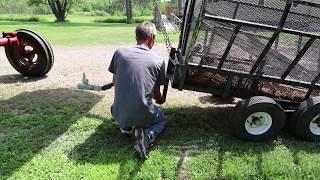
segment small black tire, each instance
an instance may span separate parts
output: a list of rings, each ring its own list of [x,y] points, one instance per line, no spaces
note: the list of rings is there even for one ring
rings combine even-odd
[[[294,113],[292,117],[293,119],[289,122],[290,124],[289,126],[291,131],[299,138],[303,139],[303,140],[315,142],[320,140],[320,97],[318,96],[316,97],[312,97],[302,102]]]
[[[49,56],[50,54],[46,45],[45,46],[45,42],[34,33],[30,31],[17,31],[17,35],[19,40],[20,46],[24,48],[29,47],[33,50],[29,57],[21,57],[16,47],[12,45],[5,46],[5,52],[8,60],[11,65],[20,73],[25,76],[36,77],[40,77],[45,75],[51,69],[53,62]]]
[[[268,97],[260,96],[255,96],[240,102],[236,106],[235,111],[231,119],[231,123],[232,133],[237,137],[244,140],[256,142],[265,141],[270,139],[276,136],[281,130],[284,127],[286,119],[286,115],[284,111],[281,106],[272,99]]]

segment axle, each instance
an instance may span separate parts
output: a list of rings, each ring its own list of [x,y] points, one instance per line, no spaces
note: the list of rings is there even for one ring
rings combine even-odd
[[[1,38],[0,41],[0,46],[4,46],[9,45],[19,44],[19,39],[18,41],[17,33],[13,32],[14,33],[9,32],[11,33],[5,33],[4,31],[3,36],[5,38]]]
[[[3,38],[0,38],[0,46],[7,46],[11,45],[15,46],[15,47],[20,55],[24,53],[23,52],[20,46],[19,40],[17,34],[17,32],[3,32]]]

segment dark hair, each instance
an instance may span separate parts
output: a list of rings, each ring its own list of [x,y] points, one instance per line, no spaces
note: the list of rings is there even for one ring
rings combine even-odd
[[[157,31],[155,25],[153,23],[145,21],[146,22],[143,22],[137,25],[136,30],[136,40],[139,41],[147,41],[150,36],[158,34],[157,33]]]

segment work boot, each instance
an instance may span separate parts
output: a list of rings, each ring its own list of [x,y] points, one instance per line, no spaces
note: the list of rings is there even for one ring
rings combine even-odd
[[[136,145],[135,143],[134,149],[137,153],[140,158],[144,160],[148,159],[149,147],[149,139],[148,141],[147,131],[143,128],[135,128],[134,131],[134,136],[136,140]]]

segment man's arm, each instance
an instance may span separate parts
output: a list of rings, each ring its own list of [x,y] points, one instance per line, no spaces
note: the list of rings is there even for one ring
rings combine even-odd
[[[166,65],[164,61],[163,61],[161,66],[160,69],[157,79],[156,85],[154,91],[154,99],[155,99],[157,104],[161,104],[165,103],[166,99],[163,95],[162,93],[161,95],[160,87],[161,85],[165,85],[166,80],[165,76],[166,72]]]
[[[162,95],[160,89],[160,85],[156,85],[154,91],[154,99],[155,99],[157,104],[164,104],[166,100],[165,99]]]
[[[113,86],[115,86],[116,74],[117,65],[118,49],[114,54],[112,58],[111,62],[109,66],[109,73],[110,71],[113,75],[112,83],[108,84],[102,87],[104,88],[101,89],[105,90],[109,89]]]

